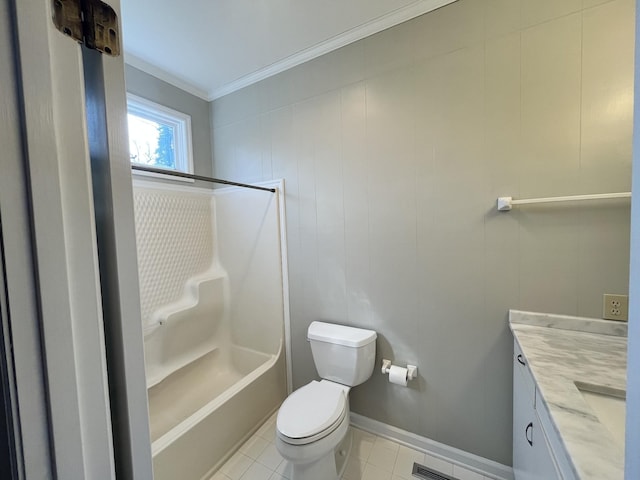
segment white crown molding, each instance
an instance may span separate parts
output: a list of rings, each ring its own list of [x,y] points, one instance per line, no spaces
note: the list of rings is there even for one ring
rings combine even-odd
[[[416,17],[450,4],[458,0],[419,0],[409,5],[403,7],[327,40],[299,52],[273,64],[242,77],[230,83],[209,92],[209,99],[214,100],[228,94],[289,69],[354,42]]]
[[[125,63],[187,92],[207,101],[211,101],[253,84],[330,52],[411,19],[455,2],[456,0],[417,0],[411,4],[391,12],[290,56],[282,60],[244,76],[219,88],[213,89],[208,92],[196,87],[186,80],[178,77],[132,54],[125,52]]]
[[[124,55],[124,59],[125,63],[176,87],[186,92],[206,101],[210,101],[212,100],[206,91],[194,86],[189,82],[170,73],[146,61],[135,55],[125,52]]]

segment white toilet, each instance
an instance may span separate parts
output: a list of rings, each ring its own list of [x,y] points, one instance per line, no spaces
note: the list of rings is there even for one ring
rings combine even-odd
[[[315,321],[309,326],[307,336],[310,343],[316,369],[323,380],[313,381],[295,391],[284,401],[278,413],[276,427],[276,445],[279,452],[292,465],[291,480],[337,480],[340,472],[335,458],[340,458],[340,466],[345,464],[350,446],[350,438],[347,434],[349,425],[349,406],[348,395],[351,387],[359,385],[371,377],[375,362],[375,342],[377,335],[374,331]]]

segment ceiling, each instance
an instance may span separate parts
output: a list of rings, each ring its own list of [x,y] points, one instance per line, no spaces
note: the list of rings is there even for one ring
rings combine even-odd
[[[123,38],[126,62],[205,99],[211,100],[354,41],[454,1],[450,0],[192,0],[185,1],[155,0],[121,0],[122,10]]]

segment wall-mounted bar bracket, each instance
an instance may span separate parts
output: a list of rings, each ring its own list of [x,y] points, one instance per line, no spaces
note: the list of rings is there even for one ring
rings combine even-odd
[[[512,197],[499,197],[497,200],[497,207],[498,211],[510,211],[512,208]]]

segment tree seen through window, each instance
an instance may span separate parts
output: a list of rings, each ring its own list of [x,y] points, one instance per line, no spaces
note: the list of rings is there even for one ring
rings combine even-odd
[[[128,115],[130,144],[130,156],[132,162],[146,165],[172,169],[176,169],[175,154],[175,132],[172,126],[164,124],[129,113]]]

